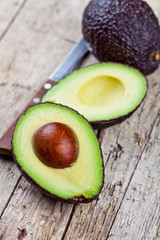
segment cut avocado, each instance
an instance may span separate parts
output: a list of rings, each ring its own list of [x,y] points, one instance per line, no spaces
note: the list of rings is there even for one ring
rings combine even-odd
[[[94,132],[86,119],[85,119],[75,111],[65,106],[49,103],[35,105],[27,109],[25,113],[22,114],[17,123],[15,129],[12,142],[13,150],[13,154],[16,164],[27,179],[37,186],[42,189],[44,193],[54,198],[70,202],[89,202],[96,198],[103,184],[103,165],[101,152],[98,141]],[[60,127],[65,128],[66,125],[68,130],[73,132],[76,136],[78,143],[78,155],[76,161],[71,166],[60,168],[56,168],[46,165],[37,155],[33,146],[35,133],[43,128],[44,132],[52,122],[51,128],[56,122],[56,126],[61,132],[57,134],[63,136],[64,132]]]
[[[99,61],[108,62],[108,61],[117,62],[123,63],[134,67],[140,70],[145,75],[152,73],[158,66],[160,62],[160,29],[159,25],[158,20],[153,11],[145,1],[129,0],[91,0],[85,10],[83,16],[83,20],[82,24],[83,30],[83,35],[89,49],[95,56]]]
[[[89,66],[76,71],[72,73],[63,79],[51,88],[43,97],[42,102],[46,102],[46,101],[64,104],[76,110],[91,122],[92,126],[96,128],[101,128],[111,123],[115,123],[125,118],[139,106],[145,96],[147,89],[147,83],[145,77],[141,73],[134,69],[130,67],[121,64],[111,63],[103,63]]]

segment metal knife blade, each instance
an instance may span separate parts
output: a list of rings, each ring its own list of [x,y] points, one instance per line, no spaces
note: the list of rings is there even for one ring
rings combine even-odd
[[[44,94],[57,82],[73,71],[77,64],[88,51],[88,50],[83,38],[73,47],[73,48],[58,67],[56,68],[49,78],[42,86],[31,100],[24,109],[20,115],[30,106],[34,105],[40,102]],[[15,125],[19,116],[17,118],[11,125],[4,134],[0,140],[0,155],[3,156],[12,156],[12,152],[11,150],[12,148],[11,143],[12,137],[14,130]]]
[[[81,59],[88,51],[88,49],[83,38],[73,47],[73,48],[65,58],[62,62],[54,71],[50,76],[49,79],[52,79],[58,81],[60,80],[73,71],[76,65]]]

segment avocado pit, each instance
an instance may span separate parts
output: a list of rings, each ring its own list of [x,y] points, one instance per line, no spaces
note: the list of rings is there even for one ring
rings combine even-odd
[[[70,167],[76,160],[78,156],[79,152],[79,146],[77,137],[71,128],[65,124],[64,124],[57,122],[52,122],[47,124],[46,124],[41,127],[34,133],[32,141],[32,145],[35,153],[40,160],[46,165],[53,168],[63,168]]]

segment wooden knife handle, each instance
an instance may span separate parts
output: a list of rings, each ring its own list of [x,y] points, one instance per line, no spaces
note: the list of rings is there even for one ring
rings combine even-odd
[[[12,148],[11,143],[14,130],[18,117],[29,107],[36,104],[40,103],[43,96],[52,86],[56,84],[56,81],[48,79],[37,92],[31,100],[25,107],[22,112],[21,112],[17,118],[11,125],[4,134],[0,140],[0,155],[3,156],[12,156]]]

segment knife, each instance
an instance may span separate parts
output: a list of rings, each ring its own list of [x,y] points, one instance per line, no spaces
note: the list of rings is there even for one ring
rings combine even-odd
[[[21,114],[19,116],[30,106],[40,103],[43,96],[48,90],[60,80],[73,71],[80,60],[85,56],[88,51],[87,47],[83,38],[73,47],[73,48],[65,58],[62,62],[54,71],[49,77],[49,78],[42,86],[37,92],[31,100],[25,107]],[[11,152],[12,147],[11,145],[12,137],[16,123],[18,118],[11,124],[11,125],[4,134],[0,140],[0,155],[7,156],[12,156],[12,150]]]

